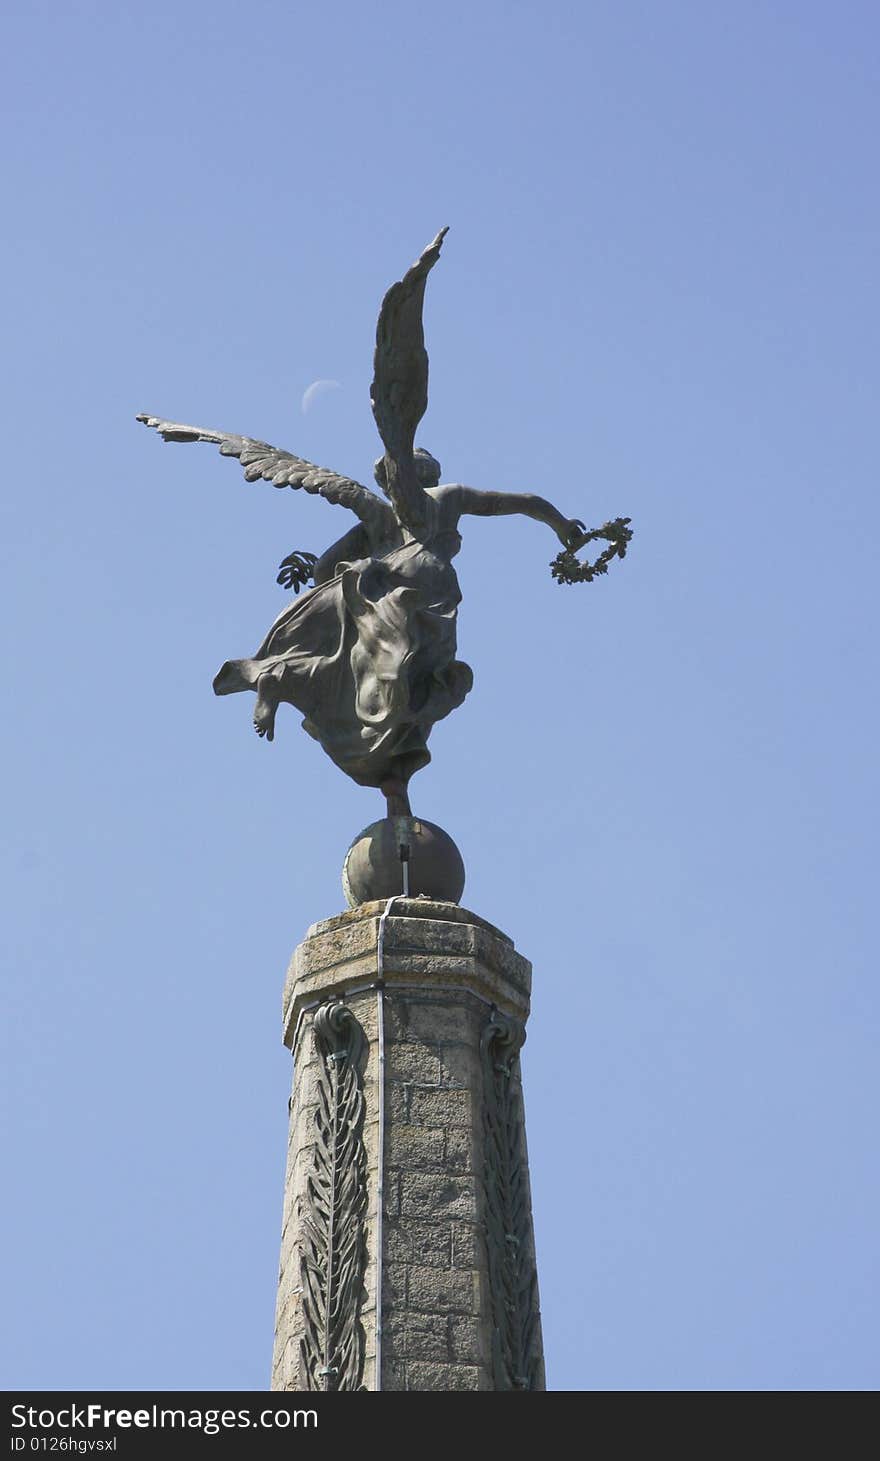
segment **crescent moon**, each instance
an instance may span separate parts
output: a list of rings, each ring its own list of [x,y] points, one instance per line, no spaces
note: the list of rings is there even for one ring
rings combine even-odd
[[[310,384],[304,392],[301,401],[301,408],[302,414],[306,414],[310,409],[318,397],[331,390],[340,388],[340,382],[333,379],[318,379]]]

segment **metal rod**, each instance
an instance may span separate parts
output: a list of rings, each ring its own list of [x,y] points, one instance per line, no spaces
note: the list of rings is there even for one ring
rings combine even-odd
[[[377,1143],[376,1244],[376,1285],[375,1308],[376,1319],[375,1342],[375,1391],[382,1391],[383,1286],[385,1106],[385,1033],[384,1010],[384,947],[386,922],[392,906],[401,895],[394,895],[388,899],[379,921],[377,944],[377,1117],[378,1124]]]

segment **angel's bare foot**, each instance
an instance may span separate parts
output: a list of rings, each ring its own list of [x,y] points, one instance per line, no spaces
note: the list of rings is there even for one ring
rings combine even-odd
[[[257,735],[270,741],[274,739],[275,718],[278,704],[278,688],[277,681],[269,675],[263,675],[258,679],[256,687],[257,697],[253,720]]]

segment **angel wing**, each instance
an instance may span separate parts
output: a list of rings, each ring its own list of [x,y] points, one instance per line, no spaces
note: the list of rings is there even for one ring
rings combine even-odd
[[[139,414],[136,419],[159,433],[166,442],[208,442],[218,446],[221,455],[238,459],[244,469],[245,480],[252,482],[261,479],[271,482],[277,488],[289,487],[320,495],[330,502],[350,509],[365,523],[388,511],[376,493],[351,479],[302,459],[290,452],[256,439],[172,422],[145,414]]]
[[[413,456],[415,431],[427,408],[428,358],[424,343],[422,316],[425,286],[428,274],[439,257],[442,242],[448,229],[444,227],[401,280],[392,285],[383,299],[378,320],[371,399],[373,414],[385,449],[385,471],[389,496],[399,518],[415,532],[424,520],[424,494],[416,475]]]

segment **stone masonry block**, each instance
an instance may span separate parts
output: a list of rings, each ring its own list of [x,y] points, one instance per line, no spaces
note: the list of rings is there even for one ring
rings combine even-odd
[[[451,1087],[478,1090],[482,1077],[478,1044],[475,1042],[470,1045],[461,1043],[441,1045],[439,1053],[439,1076],[441,1085]]]
[[[409,1220],[405,1222],[388,1222],[385,1227],[386,1261],[390,1263],[412,1264],[446,1269],[452,1265],[452,1232],[450,1223],[434,1223],[416,1220]]]
[[[394,1085],[389,1083],[386,1093],[386,1120],[389,1124],[394,1122],[403,1123],[409,1123],[412,1086],[408,1084]]]
[[[414,1124],[450,1127],[470,1127],[473,1120],[473,1103],[480,1098],[467,1090],[431,1089],[412,1087],[408,1117]]]
[[[477,1212],[477,1184],[473,1177],[405,1171],[401,1179],[400,1211],[402,1217],[433,1217],[439,1219],[455,1219],[474,1220]]]
[[[478,1269],[485,1266],[485,1236],[482,1223],[455,1222],[452,1232],[452,1263],[455,1268]]]
[[[406,1082],[431,1086],[440,1086],[440,1062],[438,1049],[422,1043],[411,1043],[393,1042],[386,1047],[386,1075],[388,1080],[394,1082]]]
[[[475,1391],[492,1388],[486,1381],[485,1374],[478,1365],[450,1364],[411,1360],[407,1364],[407,1389],[418,1391]]]
[[[422,1169],[444,1170],[446,1158],[446,1134],[443,1129],[391,1123],[386,1129],[385,1159],[389,1168],[399,1167]]]
[[[476,930],[472,925],[442,920],[429,920],[393,915],[386,924],[385,943],[386,954],[401,952],[425,952],[433,957],[467,955],[473,955],[476,941]]]
[[[471,1132],[466,1129],[451,1129],[444,1132],[444,1150],[443,1169],[451,1173],[471,1172],[475,1171],[474,1156],[474,1142]]]
[[[389,1327],[386,1343],[388,1354],[419,1360],[437,1360],[453,1363],[479,1363],[488,1353],[481,1345],[479,1320],[475,1316],[452,1314],[407,1313],[398,1316],[396,1321]]]
[[[395,1310],[405,1310],[407,1305],[408,1267],[404,1263],[385,1264],[383,1271],[383,1302],[386,1307],[390,1306]],[[433,1270],[424,1270],[430,1272]]]
[[[480,1013],[485,1018],[485,1005],[466,995],[449,993],[444,999],[430,998],[391,989],[386,997],[386,1025],[391,1039],[422,1040],[434,1043],[442,1041],[463,1041],[474,1038]]]
[[[383,1209],[384,1219],[395,1220],[400,1217],[401,1209],[401,1174],[392,1169],[386,1169],[384,1184],[384,1194]]]
[[[407,1387],[406,1382],[406,1362],[404,1358],[386,1354],[383,1357],[383,1374],[382,1383],[384,1391],[405,1391]]]
[[[436,1313],[456,1313],[474,1315],[479,1314],[481,1275],[475,1271],[444,1270],[413,1265],[408,1270],[407,1306],[410,1311]]]
[[[277,1390],[293,1390],[297,1383],[299,1364],[299,1344],[298,1337],[287,1337],[279,1330],[275,1359],[272,1389]]]
[[[407,1358],[447,1360],[451,1358],[447,1341],[445,1322],[442,1316],[424,1314],[415,1316],[403,1311],[393,1317],[386,1327],[384,1348],[387,1355]]]
[[[448,1314],[446,1318],[447,1333],[446,1337],[448,1357],[451,1361],[462,1363],[472,1363],[488,1360],[491,1354],[487,1331],[484,1335],[480,1332],[486,1328],[477,1317],[470,1315]]]

